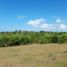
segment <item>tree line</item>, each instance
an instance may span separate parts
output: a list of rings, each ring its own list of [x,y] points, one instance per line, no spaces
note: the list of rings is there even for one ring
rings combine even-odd
[[[67,43],[67,32],[46,32],[42,31],[38,32],[28,31],[15,31],[13,32],[0,32],[0,47],[14,46],[21,45],[26,45],[36,43],[36,44],[40,44],[53,43],[57,43],[62,44],[63,43]]]

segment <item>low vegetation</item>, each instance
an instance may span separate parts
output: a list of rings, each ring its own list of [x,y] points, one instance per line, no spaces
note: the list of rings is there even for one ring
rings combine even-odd
[[[67,43],[67,33],[65,32],[46,32],[42,31],[38,32],[26,31],[17,31],[13,32],[0,32],[0,47],[14,46],[21,45],[26,45],[36,43],[36,44],[40,44],[53,43],[61,43],[59,44],[63,43]]]
[[[62,45],[58,44],[44,44],[46,45],[40,44],[35,44],[31,45],[27,45],[21,46],[6,47],[2,48],[4,47],[0,48],[0,67],[67,67],[67,45],[65,44],[60,44]]]

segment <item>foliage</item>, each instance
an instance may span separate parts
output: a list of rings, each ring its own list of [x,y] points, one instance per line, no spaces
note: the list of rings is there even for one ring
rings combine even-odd
[[[42,31],[38,32],[26,31],[15,31],[13,32],[0,32],[0,47],[11,46],[24,45],[36,43],[40,44],[51,43],[67,43],[67,33],[65,32],[46,32]]]

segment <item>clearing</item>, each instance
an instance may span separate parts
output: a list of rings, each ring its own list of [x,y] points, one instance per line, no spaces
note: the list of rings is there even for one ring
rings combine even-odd
[[[18,46],[8,47],[4,47],[0,48],[0,67],[67,67],[67,45],[65,44],[42,44],[44,45],[40,44],[41,45],[37,44],[34,44],[30,45]]]

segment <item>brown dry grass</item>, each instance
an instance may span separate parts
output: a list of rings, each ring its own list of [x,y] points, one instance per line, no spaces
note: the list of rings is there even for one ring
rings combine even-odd
[[[1,48],[0,49],[0,67],[67,67],[67,51],[66,53],[67,49],[67,45],[65,44],[47,44],[43,45],[45,44],[41,45],[42,44],[38,45],[40,44],[34,44],[32,45],[18,46],[9,47]]]

